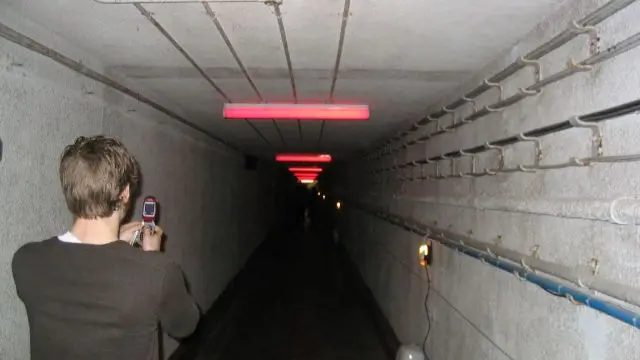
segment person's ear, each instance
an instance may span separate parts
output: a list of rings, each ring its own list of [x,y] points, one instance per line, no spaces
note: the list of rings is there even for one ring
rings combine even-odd
[[[129,202],[130,196],[130,187],[131,186],[127,185],[126,186],[123,190],[120,195],[120,199],[122,204],[126,204]]]

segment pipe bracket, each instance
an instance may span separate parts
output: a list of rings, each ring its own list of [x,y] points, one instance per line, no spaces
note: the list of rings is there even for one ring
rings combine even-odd
[[[579,116],[575,116],[569,120],[570,124],[574,127],[587,128],[591,129],[593,133],[592,140],[592,156],[596,158],[601,156],[603,153],[603,137],[602,132],[600,128],[597,124],[592,124],[582,121]]]
[[[502,101],[504,97],[504,90],[503,86],[499,83],[495,83],[491,82],[487,79],[484,79],[483,82],[486,85],[490,87],[497,88],[499,91],[499,100]]]
[[[593,26],[586,26],[580,25],[577,21],[573,20],[569,24],[568,30],[574,33],[579,34],[587,34],[589,39],[589,50],[591,55],[596,55],[599,51],[599,37],[597,29]]]
[[[525,66],[529,66],[533,67],[534,75],[534,83],[540,82],[542,79],[542,66],[539,60],[533,60],[525,59],[527,58],[521,56],[518,61],[521,64]]]

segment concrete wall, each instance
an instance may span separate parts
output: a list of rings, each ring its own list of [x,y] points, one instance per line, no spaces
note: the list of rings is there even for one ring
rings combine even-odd
[[[587,266],[592,258],[600,259],[600,277],[631,286],[640,286],[638,231],[637,226],[623,226],[604,221],[545,215],[540,207],[544,202],[548,213],[559,206],[587,214],[598,201],[609,202],[621,196],[636,196],[640,191],[640,163],[616,163],[538,172],[533,174],[517,173],[470,179],[431,180],[423,183],[406,183],[402,189],[390,186],[380,189],[362,185],[362,165],[351,174],[350,196],[388,209],[395,214],[413,217],[425,223],[490,242],[502,236],[502,246],[528,254],[534,245],[539,245],[541,259],[573,267]],[[550,295],[532,284],[517,280],[514,276],[436,244],[434,251],[435,265],[430,269],[432,286],[428,302],[432,318],[432,329],[428,344],[429,357],[435,360],[534,359],[635,359],[640,348],[640,332],[602,313]],[[397,163],[473,146],[567,119],[573,116],[640,98],[639,48],[596,67],[592,72],[578,74],[545,88],[543,93],[445,135],[441,135],[398,155]],[[347,201],[345,208],[350,214],[347,244],[365,279],[402,342],[422,344],[426,323],[423,303],[426,291],[425,271],[417,264],[417,251],[422,238],[350,208]],[[571,1],[460,89],[436,106],[433,111],[450,102],[564,29],[571,19],[579,19],[606,2],[602,0]],[[583,129],[572,129],[543,139],[543,164],[564,163],[571,157],[590,156],[590,132]],[[639,115],[635,114],[603,124],[604,155],[640,153]],[[636,3],[598,26],[602,50],[640,30],[640,4]],[[588,55],[587,37],[579,37],[542,59],[543,74],[552,74],[564,67],[569,57],[579,62]],[[506,151],[506,165],[532,162],[531,144],[511,146]],[[525,69],[504,82],[505,97],[532,83],[531,69]],[[497,157],[493,154],[480,156],[479,169],[496,166]],[[497,100],[497,92],[491,91],[477,98],[481,107]],[[481,210],[477,204],[492,201],[492,210]],[[465,106],[456,116],[469,114],[471,106]],[[450,124],[452,117],[446,116],[441,125]],[[403,195],[404,199],[391,199],[395,195]],[[386,165],[394,164],[390,157]],[[445,205],[457,201],[457,206]],[[426,197],[428,202],[417,201]]]
[[[165,115],[110,90],[43,57],[0,38],[0,136],[4,144],[4,155],[0,167],[0,228],[4,231],[0,240],[0,283],[5,285],[0,288],[0,360],[28,359],[29,355],[28,325],[24,308],[16,296],[10,269],[11,256],[20,245],[62,233],[68,228],[72,219],[67,212],[60,189],[57,170],[61,149],[80,135],[105,134],[121,138],[141,163],[144,178],[142,194],[156,194],[161,204],[161,223],[168,236],[167,253],[182,265],[194,295],[202,308],[206,310],[243,265],[248,256],[263,238],[269,223],[266,209],[270,207],[270,170],[263,166],[255,172],[245,170],[242,155],[218,145],[183,127],[175,126]],[[102,71],[102,65],[86,53],[19,15],[0,9],[0,21],[98,71]],[[176,347],[175,341],[167,340],[165,344],[166,356]]]

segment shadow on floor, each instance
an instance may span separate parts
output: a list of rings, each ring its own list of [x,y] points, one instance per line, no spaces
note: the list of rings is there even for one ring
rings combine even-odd
[[[173,360],[202,359],[247,360],[251,359],[272,360],[359,360],[374,360],[393,359],[398,343],[388,323],[372,300],[371,295],[342,247],[334,244],[327,234],[303,234],[299,231],[279,231],[271,234],[252,256],[245,267],[215,303],[205,317],[195,336],[184,342],[169,359]]]

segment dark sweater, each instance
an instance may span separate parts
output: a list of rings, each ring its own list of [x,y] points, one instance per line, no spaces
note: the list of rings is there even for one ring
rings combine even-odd
[[[15,254],[11,265],[18,295],[25,305],[30,326],[31,360],[53,359],[58,360],[157,360],[159,352],[158,324],[171,336],[178,338],[189,336],[196,327],[199,317],[199,310],[187,291],[181,269],[162,253],[146,252],[120,241],[102,245],[93,245],[61,242],[57,237],[24,245]]]

